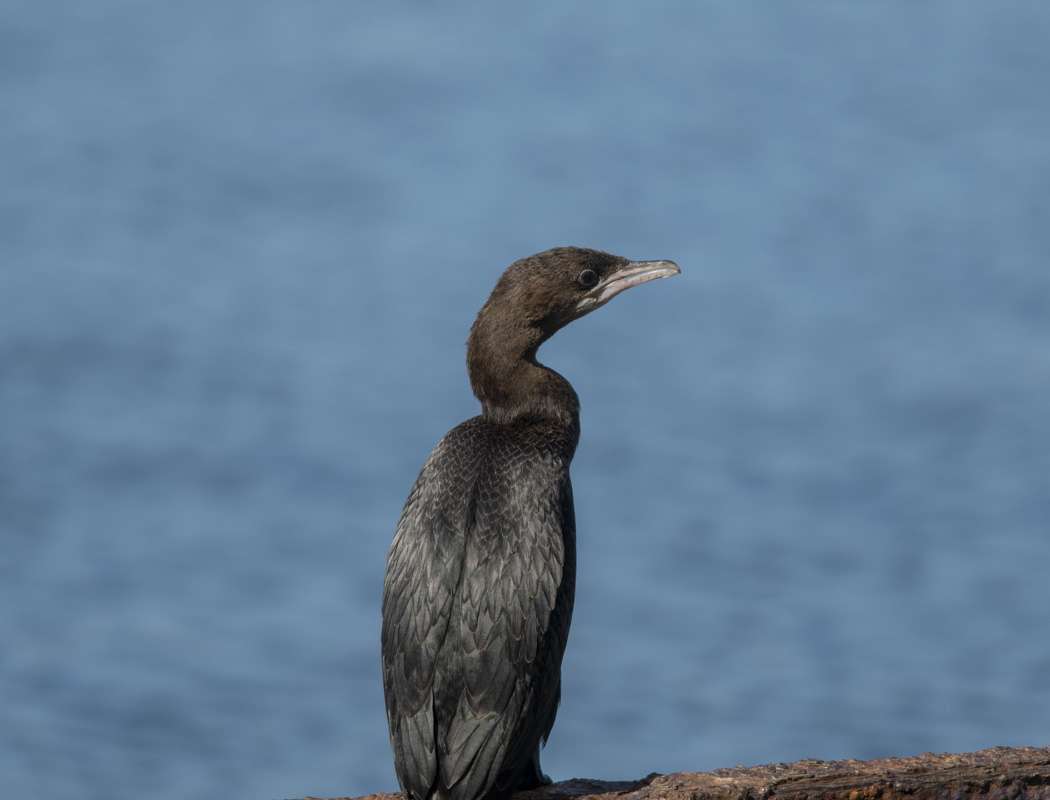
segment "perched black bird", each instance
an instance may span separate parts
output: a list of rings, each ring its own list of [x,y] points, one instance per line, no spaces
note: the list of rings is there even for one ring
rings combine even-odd
[[[599,307],[625,288],[681,272],[672,261],[636,262],[593,250],[564,246],[513,263],[500,278],[471,329],[467,347],[467,365],[473,392],[482,404],[482,413],[449,431],[428,458],[404,506],[388,556],[382,604],[382,655],[387,714],[395,766],[400,786],[409,800],[505,800],[517,789],[549,783],[539,768],[539,749],[553,727],[560,696],[560,668],[572,615],[575,575],[575,522],[569,467],[579,440],[579,400],[567,379],[536,361],[537,348],[563,326]]]

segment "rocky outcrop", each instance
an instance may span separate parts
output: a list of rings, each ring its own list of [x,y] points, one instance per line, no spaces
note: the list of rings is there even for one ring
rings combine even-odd
[[[653,774],[642,780],[625,782],[573,779],[515,795],[515,800],[686,800],[863,800],[986,798],[993,800],[1050,800],[1050,748],[1010,748],[1000,747],[969,754],[928,754],[907,758],[892,758],[867,761],[850,760],[829,762],[806,759],[792,763],[721,769],[705,773]],[[358,800],[402,800],[399,794],[371,794]]]

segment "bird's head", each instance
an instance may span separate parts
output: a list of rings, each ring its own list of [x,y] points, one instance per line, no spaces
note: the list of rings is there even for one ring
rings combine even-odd
[[[542,252],[515,262],[502,274],[485,307],[496,306],[501,314],[511,314],[530,327],[537,328],[544,340],[570,322],[602,306],[623,290],[651,280],[677,274],[681,271],[675,263],[668,261],[636,262],[600,251],[575,247],[559,247]]]
[[[602,306],[621,291],[648,281],[680,273],[679,267],[671,261],[635,262],[599,251],[573,247],[557,247],[515,262],[503,273],[472,326],[467,348],[467,364],[473,390],[487,415],[506,420],[525,413],[559,414],[574,419],[579,403],[569,383],[553,371],[539,366],[535,360],[537,348],[564,325]]]

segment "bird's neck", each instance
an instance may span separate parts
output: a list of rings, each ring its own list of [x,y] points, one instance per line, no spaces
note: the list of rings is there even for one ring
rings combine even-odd
[[[471,330],[467,345],[467,366],[473,392],[481,403],[484,416],[497,422],[509,423],[524,418],[535,417],[553,420],[570,427],[579,428],[579,400],[571,385],[563,376],[536,361],[536,350],[549,337],[536,327],[500,319],[483,309]]]

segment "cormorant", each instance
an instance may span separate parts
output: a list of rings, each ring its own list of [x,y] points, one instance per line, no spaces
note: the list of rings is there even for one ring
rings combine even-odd
[[[397,777],[408,800],[506,800],[514,790],[550,783],[539,766],[539,749],[552,729],[560,697],[560,668],[572,615],[575,575],[575,520],[569,469],[579,438],[579,399],[567,379],[536,361],[537,348],[563,326],[599,307],[626,288],[681,272],[669,261],[636,262],[594,250],[562,246],[517,261],[504,272],[472,326],[467,345],[467,364],[472,389],[483,412],[448,432],[426,461],[405,503],[388,556],[382,603],[382,656],[387,715]]]

